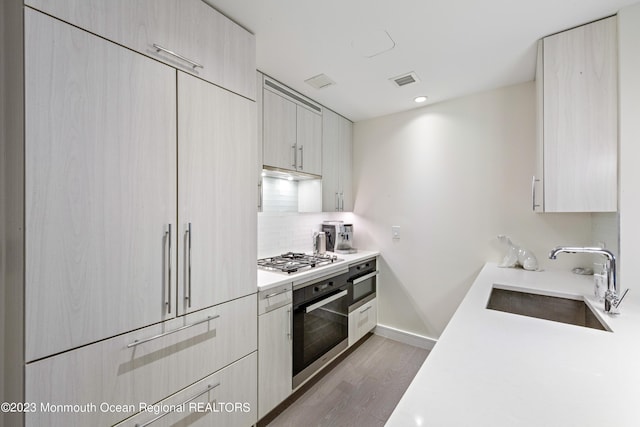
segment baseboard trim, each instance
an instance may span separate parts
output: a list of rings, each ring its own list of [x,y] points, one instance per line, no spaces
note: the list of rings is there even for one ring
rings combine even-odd
[[[373,332],[377,335],[410,345],[428,350],[432,350],[438,340],[398,329],[389,326],[378,324]]]

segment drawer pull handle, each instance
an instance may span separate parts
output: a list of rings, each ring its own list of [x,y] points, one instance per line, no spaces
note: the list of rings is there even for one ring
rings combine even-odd
[[[373,277],[378,275],[379,273],[379,271],[377,270],[373,272],[361,277],[354,280],[353,279],[353,284],[355,285],[360,283]]]
[[[156,52],[158,52],[162,51],[177,58],[190,64],[194,70],[197,68],[204,68],[203,65],[202,65],[183,56],[159,45],[154,43],[153,46],[156,50]]]
[[[372,306],[368,306],[368,307],[361,311],[360,310],[360,314],[362,314],[366,312],[372,308]]]
[[[315,303],[307,307],[306,306],[305,313],[309,313],[324,306],[345,296],[348,294],[348,290],[343,290],[343,291],[328,297],[324,299],[317,303]]]
[[[181,407],[191,402],[206,393],[221,385],[221,383],[217,383],[217,384],[212,386],[208,385],[206,389],[198,394],[183,402],[179,404],[175,405],[175,408]],[[149,421],[143,424],[135,424],[135,427],[146,427],[164,417],[169,414],[173,413],[176,410],[172,410],[161,414]]]
[[[166,332],[144,339],[140,340],[136,340],[133,342],[127,345],[127,348],[131,348],[136,346],[159,338],[181,331],[203,323],[216,319],[220,317],[220,315],[213,316],[209,316],[205,319],[198,321],[188,325],[183,326],[173,330]]]
[[[274,293],[268,294],[264,297],[266,299],[289,292],[288,288]]]

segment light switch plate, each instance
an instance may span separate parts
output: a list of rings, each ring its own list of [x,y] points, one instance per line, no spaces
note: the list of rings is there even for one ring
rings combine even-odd
[[[401,239],[400,238],[400,226],[393,226],[391,227],[392,231],[392,239],[397,240]]]

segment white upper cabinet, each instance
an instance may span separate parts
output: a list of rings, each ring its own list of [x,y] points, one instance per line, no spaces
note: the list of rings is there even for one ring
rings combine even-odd
[[[298,152],[297,165],[298,171],[318,175],[322,175],[322,115],[297,105],[297,147]]]
[[[542,152],[542,171],[533,183],[535,195],[534,210],[549,212],[609,212],[617,210],[617,38],[616,18],[612,17],[544,38],[542,42],[542,62],[537,79],[542,105],[539,141]]]
[[[281,169],[290,170],[296,170],[296,159],[297,125],[296,104],[291,101],[268,90],[264,90],[263,103],[263,164],[269,166]]]
[[[35,11],[25,9],[25,111],[26,281],[25,285],[26,359],[31,360],[161,321],[168,315],[169,283],[175,283],[175,252],[168,249],[172,241],[175,247],[176,178],[176,73],[174,69]],[[167,234],[170,223],[174,225],[171,235]]]
[[[353,211],[352,170],[352,130],[353,126],[351,122],[326,108],[323,113],[323,138],[322,149],[323,153],[322,172],[322,189],[323,195],[322,210],[326,212],[335,211]]]
[[[257,188],[255,182],[256,148],[256,108],[254,102],[178,71],[178,131],[179,187],[178,240],[182,248],[179,258],[178,313],[186,313],[256,292],[257,227],[256,214]]]
[[[141,53],[152,57],[251,99],[256,98],[255,71],[255,36],[250,33],[200,0],[26,0],[27,5]]]
[[[323,108],[289,89],[265,77],[264,81],[263,102],[263,165],[267,167],[305,173],[320,177],[322,173],[322,114]]]

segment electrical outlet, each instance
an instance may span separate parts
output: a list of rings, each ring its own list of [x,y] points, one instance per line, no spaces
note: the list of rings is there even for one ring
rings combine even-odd
[[[392,239],[395,240],[399,240],[400,238],[400,226],[392,226]]]

